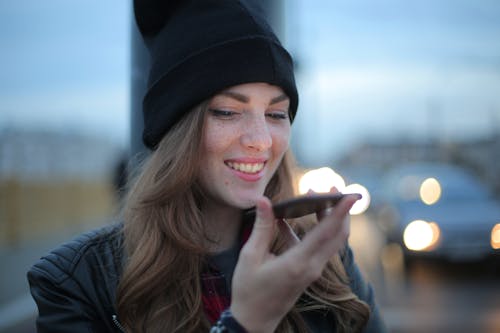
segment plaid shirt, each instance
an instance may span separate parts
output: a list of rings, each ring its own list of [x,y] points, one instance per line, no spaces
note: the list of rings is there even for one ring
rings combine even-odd
[[[202,299],[206,316],[213,325],[219,318],[223,310],[229,308],[231,299],[231,295],[230,286],[227,285],[225,277],[217,268],[212,265],[208,265],[207,269],[201,274],[202,295]],[[248,239],[252,230],[252,223],[246,223],[242,229],[242,232],[240,238],[240,249]]]

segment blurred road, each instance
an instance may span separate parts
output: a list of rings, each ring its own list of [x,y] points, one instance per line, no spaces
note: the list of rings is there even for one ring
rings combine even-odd
[[[2,267],[2,272],[0,275],[0,333],[28,333],[35,332],[35,327],[34,323],[36,314],[36,306],[29,293],[29,289],[26,274],[28,270],[35,261],[63,242],[72,238],[85,230],[95,227],[97,225],[87,224],[77,227],[69,227],[65,229],[59,229],[53,233],[53,237],[26,241],[9,247],[5,246],[0,246],[0,267]]]
[[[483,333],[500,333],[500,257],[492,258],[478,262],[457,263],[423,260],[415,261],[405,271],[401,258],[398,258],[398,253],[384,247],[383,240],[374,223],[363,216],[356,216],[352,218],[351,242],[359,265],[373,285],[384,316],[391,332],[398,333],[426,333],[441,332],[468,333],[472,332]],[[392,258],[387,258],[390,253]]]
[[[475,263],[452,263],[416,261],[406,273],[396,253],[384,246],[384,241],[374,223],[364,216],[355,216],[352,218],[351,243],[358,263],[368,279],[372,282],[382,311],[391,332],[398,333],[432,333],[437,332],[472,333],[500,333],[500,257]],[[34,305],[30,298],[26,287],[15,300],[0,304],[0,333],[34,333]],[[24,272],[16,272],[18,277],[11,275],[11,282],[18,278],[20,283],[25,284]],[[15,253],[10,253],[9,262],[15,259]],[[40,256],[40,248],[37,248],[33,256]],[[4,255],[1,265],[5,267],[7,257]],[[22,256],[31,258],[24,248]],[[1,288],[5,291],[9,287],[4,284]],[[4,275],[3,283],[7,282]]]
[[[459,264],[432,262],[419,262],[414,264],[405,282],[390,293],[387,293],[387,287],[384,297],[390,295],[390,299],[384,299],[387,320],[395,332],[472,332],[491,333],[500,332],[500,297],[499,272],[495,274],[490,260],[478,263]]]

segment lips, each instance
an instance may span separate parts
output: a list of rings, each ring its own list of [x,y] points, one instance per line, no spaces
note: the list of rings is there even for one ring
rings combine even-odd
[[[264,168],[265,162],[256,162],[252,163],[248,162],[244,163],[245,162],[226,161],[225,164],[232,169],[243,173],[250,174],[256,174],[258,173]]]

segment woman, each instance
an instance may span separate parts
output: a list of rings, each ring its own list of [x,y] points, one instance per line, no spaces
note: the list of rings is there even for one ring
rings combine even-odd
[[[348,195],[332,212],[323,212],[318,220],[277,221],[273,215],[270,202],[293,196],[293,162],[288,148],[291,125],[298,103],[291,59],[253,5],[240,1],[185,1],[172,4],[135,2],[135,12],[138,25],[151,52],[152,60],[148,91],[144,100],[144,142],[153,152],[129,190],[122,223],[86,234],[54,251],[35,265],[28,274],[31,290],[40,310],[37,325],[39,332],[359,332],[379,332],[384,330],[370,291],[353,262],[352,254],[346,244],[349,227],[346,217],[356,198]],[[257,205],[257,217],[253,223],[243,223],[241,211]]]

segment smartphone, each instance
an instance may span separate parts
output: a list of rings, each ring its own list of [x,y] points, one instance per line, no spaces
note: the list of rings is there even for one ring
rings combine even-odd
[[[296,218],[310,214],[320,212],[326,209],[331,208],[340,202],[341,199],[347,195],[354,195],[360,200],[362,196],[358,193],[351,194],[333,193],[326,193],[322,194],[316,193],[314,194],[301,196],[292,198],[273,204],[272,208],[276,218]],[[252,208],[244,212],[244,221],[254,221],[256,214],[256,208]]]

